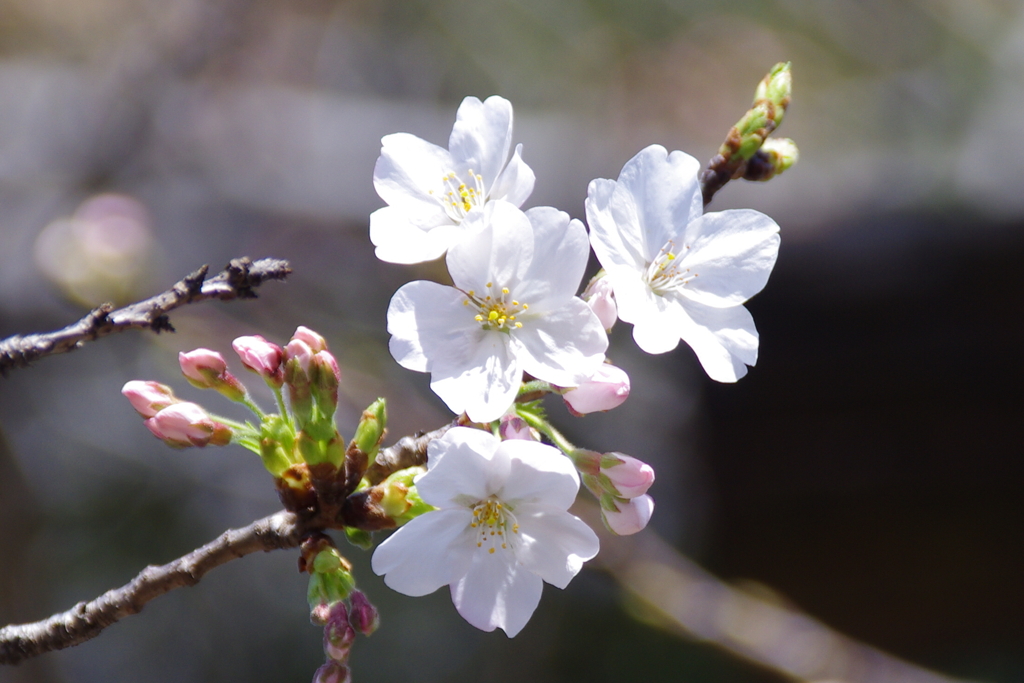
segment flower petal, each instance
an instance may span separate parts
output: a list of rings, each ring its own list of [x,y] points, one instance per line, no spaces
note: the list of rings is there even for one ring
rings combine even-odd
[[[691,301],[685,305],[681,337],[694,351],[709,377],[720,382],[735,382],[747,373],[747,366],[757,364],[758,334],[752,317],[747,309],[742,306],[719,308],[707,306]]]
[[[513,292],[519,300],[526,301],[535,310],[552,310],[567,304],[578,291],[588,261],[590,246],[586,231],[579,220],[570,220],[569,215],[552,207],[535,207],[525,212],[533,231],[533,248],[531,261],[523,276],[523,284]]]
[[[455,580],[467,571],[475,548],[475,535],[470,527],[472,512],[464,507],[429,512],[415,518],[396,531],[375,549],[371,562],[372,570],[379,575],[385,575],[385,583],[398,592],[414,597],[426,595]]]
[[[523,370],[538,378],[564,387],[575,386],[591,375],[603,361],[608,344],[607,335],[600,321],[589,306],[580,299],[574,298],[555,311],[534,311],[532,307],[529,315],[520,315],[523,327],[514,331],[516,354],[522,364]]]
[[[429,471],[418,478],[416,484],[418,493],[425,502],[436,507],[445,508],[470,504],[486,499],[504,486],[509,475],[510,465],[508,455],[494,455],[501,442],[489,432],[465,427],[453,427],[440,438],[433,441],[428,445],[428,455]]]
[[[417,212],[406,207],[388,206],[374,211],[370,216],[370,240],[376,246],[375,255],[383,261],[404,264],[419,263],[440,258],[451,245],[463,234],[461,228],[453,223],[441,210],[432,213],[427,211]]]
[[[522,205],[532,192],[535,184],[535,175],[533,171],[521,158],[522,144],[518,144],[511,160],[498,177],[491,189],[488,199],[501,199],[509,202],[518,207]]]
[[[617,266],[624,266],[638,271],[647,265],[639,215],[635,199],[625,188],[615,181],[606,179],[595,179],[588,185],[588,196],[585,203],[587,220],[590,230],[590,238],[594,251],[603,267],[607,269]]]
[[[463,176],[471,170],[483,177],[484,187],[488,190],[495,182],[505,165],[511,147],[513,116],[511,102],[498,96],[492,96],[482,103],[477,97],[466,97],[458,109],[455,123],[449,141],[449,151],[454,162],[456,174]]]
[[[474,552],[468,572],[461,579],[451,584],[452,600],[457,610],[470,624],[484,631],[492,631],[496,628],[502,628],[509,637],[514,637],[526,624],[538,605],[542,592],[543,583],[540,577],[519,565],[511,552]]]
[[[682,295],[710,306],[727,307],[741,304],[763,289],[776,262],[780,241],[778,225],[768,216],[754,210],[728,210],[706,214],[691,223],[687,228],[684,238],[688,247],[679,265],[690,270],[693,276],[681,290]]]
[[[517,514],[519,526],[519,542],[515,547],[516,557],[524,567],[562,590],[581,569],[584,562],[596,556],[599,550],[599,541],[595,532],[581,520],[568,512],[530,507]]]
[[[436,365],[443,367],[472,354],[480,340],[479,327],[461,304],[465,296],[454,288],[427,281],[415,281],[402,286],[393,296],[387,313],[388,331],[392,336],[389,345],[392,355],[399,364],[408,369],[424,372],[430,371]]]
[[[542,505],[548,509],[564,511],[574,502],[580,486],[578,473],[571,461],[555,448],[540,442],[518,441],[502,441],[497,450],[510,459],[510,467],[506,482],[496,496],[518,510],[521,506]]]
[[[703,202],[697,175],[702,166],[696,159],[680,151],[674,151],[670,154],[661,145],[651,145],[640,152],[624,165],[617,181],[635,198],[644,245],[643,255],[646,262],[651,262],[665,244],[671,241],[678,243],[687,224],[702,214]]]
[[[514,291],[534,255],[532,227],[526,215],[513,205],[503,201],[487,202],[483,210],[471,212],[462,225],[469,233],[449,251],[446,262],[455,286],[465,291],[481,291],[489,281],[500,287],[508,287]]]
[[[389,205],[406,208],[411,213],[434,211],[443,216],[444,212],[439,202],[430,192],[437,192],[443,185],[443,179],[453,168],[452,157],[447,150],[407,133],[396,133],[382,137],[382,149],[374,170],[374,185],[380,197]]]
[[[522,369],[519,360],[511,353],[507,335],[501,332],[479,330],[479,336],[465,355],[437,350],[431,358],[431,389],[456,413],[466,412],[471,420],[477,422],[489,422],[498,418],[511,406],[522,379]]]
[[[633,336],[638,346],[645,352],[655,354],[668,352],[676,347],[682,334],[682,324],[681,305],[676,299],[657,295],[650,288],[641,278],[638,272],[622,267],[609,270],[607,276],[614,288],[619,318],[634,325]]]

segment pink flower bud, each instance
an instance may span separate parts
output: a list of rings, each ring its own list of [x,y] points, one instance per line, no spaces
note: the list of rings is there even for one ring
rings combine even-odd
[[[376,608],[370,603],[365,594],[358,590],[354,590],[350,596],[351,605],[349,615],[351,625],[358,631],[364,635],[369,636],[379,627],[379,614]]]
[[[644,495],[625,501],[614,501],[618,511],[609,511],[602,508],[602,514],[607,527],[617,535],[630,535],[638,532],[645,528],[653,513],[654,501],[649,495]]]
[[[307,345],[314,353],[328,349],[325,338],[316,332],[303,326],[299,326],[293,335],[292,339],[301,341]]]
[[[203,348],[199,348],[187,353],[179,352],[179,363],[183,374],[193,385],[202,388],[213,388],[213,380],[227,372],[227,365],[222,355],[217,352]]]
[[[202,407],[190,402],[179,402],[162,409],[144,423],[157,438],[174,447],[181,447],[215,445],[225,445],[230,442],[232,435],[231,429],[225,425],[214,420]]]
[[[302,340],[296,339],[292,339],[285,348],[285,357],[290,366],[293,359],[298,367],[290,369],[293,372],[300,370],[303,375],[308,375],[314,352],[310,346]]]
[[[355,639],[355,631],[350,624],[346,604],[340,600],[331,605],[328,618],[324,628],[324,639],[323,644],[325,655],[336,662],[343,663],[347,660],[350,649]]]
[[[259,335],[239,337],[232,342],[232,346],[246,368],[261,375],[268,384],[279,388],[283,383],[283,364],[285,353],[281,347],[269,342]]]
[[[351,683],[351,677],[349,668],[332,660],[319,667],[314,676],[313,683]]]
[[[613,488],[609,493],[624,498],[636,498],[645,494],[655,480],[655,473],[651,466],[633,457],[618,453],[611,453],[602,457],[602,472],[610,482]]]
[[[240,401],[246,396],[246,390],[240,381],[227,371],[227,365],[222,355],[217,352],[204,348],[200,348],[187,353],[183,352],[179,353],[179,363],[186,379],[194,386],[201,388],[212,388],[233,401]]]
[[[506,415],[501,418],[499,426],[499,434],[502,440],[514,439],[519,440],[523,440],[540,441],[539,434],[532,428],[520,417],[516,415]]]
[[[593,412],[609,410],[618,406],[624,402],[630,393],[630,383],[628,375],[618,367],[604,363],[589,379],[578,386],[565,391],[563,397],[570,411],[577,416]]]
[[[153,381],[144,381],[134,380],[126,383],[122,389],[122,393],[129,401],[134,409],[144,418],[150,418],[154,416],[161,410],[175,403],[181,402],[174,395],[170,387]]]
[[[602,325],[607,330],[611,330],[618,318],[616,305],[611,284],[606,276],[591,282],[584,294],[584,298],[592,310],[596,314]]]

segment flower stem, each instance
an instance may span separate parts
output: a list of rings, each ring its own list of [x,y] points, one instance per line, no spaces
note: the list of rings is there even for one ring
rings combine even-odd
[[[548,437],[551,442],[568,456],[572,457],[573,452],[577,450],[575,446],[570,442],[556,429],[545,419],[540,417],[535,414],[528,411],[517,411],[517,414],[529,425]]]

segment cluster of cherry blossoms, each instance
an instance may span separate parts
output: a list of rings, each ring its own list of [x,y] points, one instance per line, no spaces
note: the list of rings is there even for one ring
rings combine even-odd
[[[552,207],[520,208],[532,191],[535,175],[523,160],[521,144],[510,158],[513,119],[511,103],[495,95],[483,102],[469,97],[460,106],[447,150],[404,133],[384,137],[374,176],[375,187],[388,206],[372,213],[370,235],[380,259],[402,264],[444,257],[452,286],[426,281],[409,282],[396,292],[387,311],[391,354],[402,367],[431,374],[431,389],[456,413],[481,426],[517,418],[538,423],[557,448],[530,443],[530,432],[500,442],[485,432],[447,435],[430,446],[427,474],[416,482],[423,500],[440,508],[400,530],[376,550],[373,567],[397,591],[418,596],[449,584],[456,607],[469,622],[487,631],[499,626],[512,636],[523,626],[539,600],[541,578],[562,588],[598,550],[595,536],[579,532],[584,523],[565,512],[579,486],[576,469],[600,501],[605,523],[616,534],[636,533],[646,525],[655,507],[647,491],[654,478],[653,469],[632,457],[577,450],[540,417],[529,400],[548,391],[561,394],[575,415],[614,408],[629,395],[626,372],[607,363],[608,332],[618,318],[633,325],[634,340],[647,353],[664,353],[686,340],[711,378],[729,383],[742,377],[757,360],[757,331],[744,302],[764,287],[778,254],[779,227],[756,210],[704,214],[696,159],[652,144],[626,163],[617,180],[596,179],[589,185],[586,211],[590,234],[581,222]],[[565,485],[551,486],[545,502],[534,480],[546,469],[563,474]],[[592,247],[604,268],[578,297]],[[546,532],[528,532],[518,520],[546,521]],[[522,487],[532,492],[528,502],[509,493]],[[539,554],[555,565],[547,568],[536,561]]]
[[[779,252],[779,225],[752,209],[704,213],[706,186],[695,158],[652,144],[627,162],[616,180],[596,179],[587,187],[586,224],[552,207],[523,208],[536,179],[513,140],[513,111],[509,101],[495,95],[483,101],[469,96],[459,108],[447,150],[405,133],[385,136],[373,183],[387,205],[370,215],[370,238],[380,259],[405,265],[444,257],[451,284],[409,281],[393,295],[387,313],[390,353],[402,367],[430,374],[430,387],[457,417],[434,434],[419,462],[398,466],[377,458],[387,422],[384,398],[369,405],[348,443],[334,423],[341,373],[324,337],[301,326],[283,348],[255,335],[236,339],[232,345],[245,368],[259,375],[274,394],[278,412],[264,412],[218,352],[202,348],[179,356],[182,372],[193,386],[213,389],[252,410],[255,420],[242,423],[213,415],[195,403],[178,400],[170,388],[154,382],[130,381],[122,390],[154,435],[175,447],[239,444],[259,455],[287,509],[314,528],[304,542],[300,567],[310,574],[309,600],[313,622],[325,627],[325,662],[316,680],[347,681],[347,656],[356,631],[370,634],[377,626],[376,612],[355,585],[350,566],[324,530],[339,529],[356,545],[372,548],[374,531],[398,528],[373,551],[372,567],[394,591],[418,597],[448,585],[457,611],[475,627],[517,635],[538,606],[544,581],[563,589],[600,548],[597,534],[569,510],[582,485],[597,498],[605,526],[616,535],[642,531],[653,515],[653,468],[628,454],[595,452],[573,445],[548,421],[542,399],[554,393],[574,416],[613,409],[629,397],[630,377],[607,360],[608,336],[618,319],[631,324],[634,341],[647,353],[665,353],[686,341],[711,379],[735,383],[757,361],[758,333],[744,302],[764,288]],[[748,114],[750,131],[736,137],[747,161],[778,121]],[[603,267],[582,287],[591,248]],[[727,173],[752,173],[720,156]]]

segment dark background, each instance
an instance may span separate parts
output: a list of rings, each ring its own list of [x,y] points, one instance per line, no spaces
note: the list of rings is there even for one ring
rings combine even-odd
[[[793,60],[795,100],[779,133],[795,138],[803,158],[792,171],[766,185],[730,184],[709,208],[751,207],[769,213],[783,228],[779,261],[766,289],[749,304],[762,336],[759,364],[735,386],[709,382],[687,348],[653,358],[636,350],[626,326],[615,328],[610,355],[633,377],[633,395],[620,410],[576,420],[553,403],[550,411],[577,443],[639,456],[657,467],[655,531],[719,576],[793,604],[844,633],[945,673],[1001,683],[1024,679],[1024,465],[1022,459],[1021,264],[1024,260],[1024,147],[1017,123],[1024,104],[1024,12],[1011,0],[789,0],[720,2],[609,0],[348,1],[306,0],[1,0],[0,5],[0,336],[59,328],[102,299],[131,301],[159,291],[204,262],[216,268],[238,255],[287,257],[296,269],[288,284],[267,284],[256,302],[205,304],[174,313],[175,335],[126,334],[12,373],[0,383],[0,622],[36,620],[128,581],[146,564],[170,561],[217,535],[279,508],[268,477],[253,455],[238,448],[171,451],[151,437],[118,392],[127,379],[156,379],[226,415],[232,407],[185,385],[175,353],[203,345],[229,353],[232,338],[254,332],[283,343],[299,323],[324,332],[343,367],[341,422],[349,434],[361,409],[379,394],[388,397],[393,437],[441,425],[449,416],[421,375],[401,370],[387,354],[384,312],[393,290],[410,279],[442,276],[439,265],[403,267],[377,263],[367,238],[368,213],[381,205],[370,182],[381,135],[404,130],[444,145],[461,98],[502,94],[515,105],[517,134],[539,182],[526,206],[552,204],[581,219],[588,180],[615,176],[630,155],[654,142],[707,159],[749,103],[755,84],[775,61]],[[354,650],[355,681],[779,680],[718,651],[660,630],[603,573],[585,571],[564,593],[549,588],[530,625],[515,639],[479,632],[459,620],[445,590],[418,600],[390,593],[369,570],[366,553],[351,549],[360,583],[382,609],[382,628]],[[0,672],[0,681],[306,681],[322,660],[319,631],[309,624],[295,553],[278,552],[229,563],[192,588],[166,595],[88,644]],[[112,248],[84,226],[82,202],[111,191],[120,195]]]

